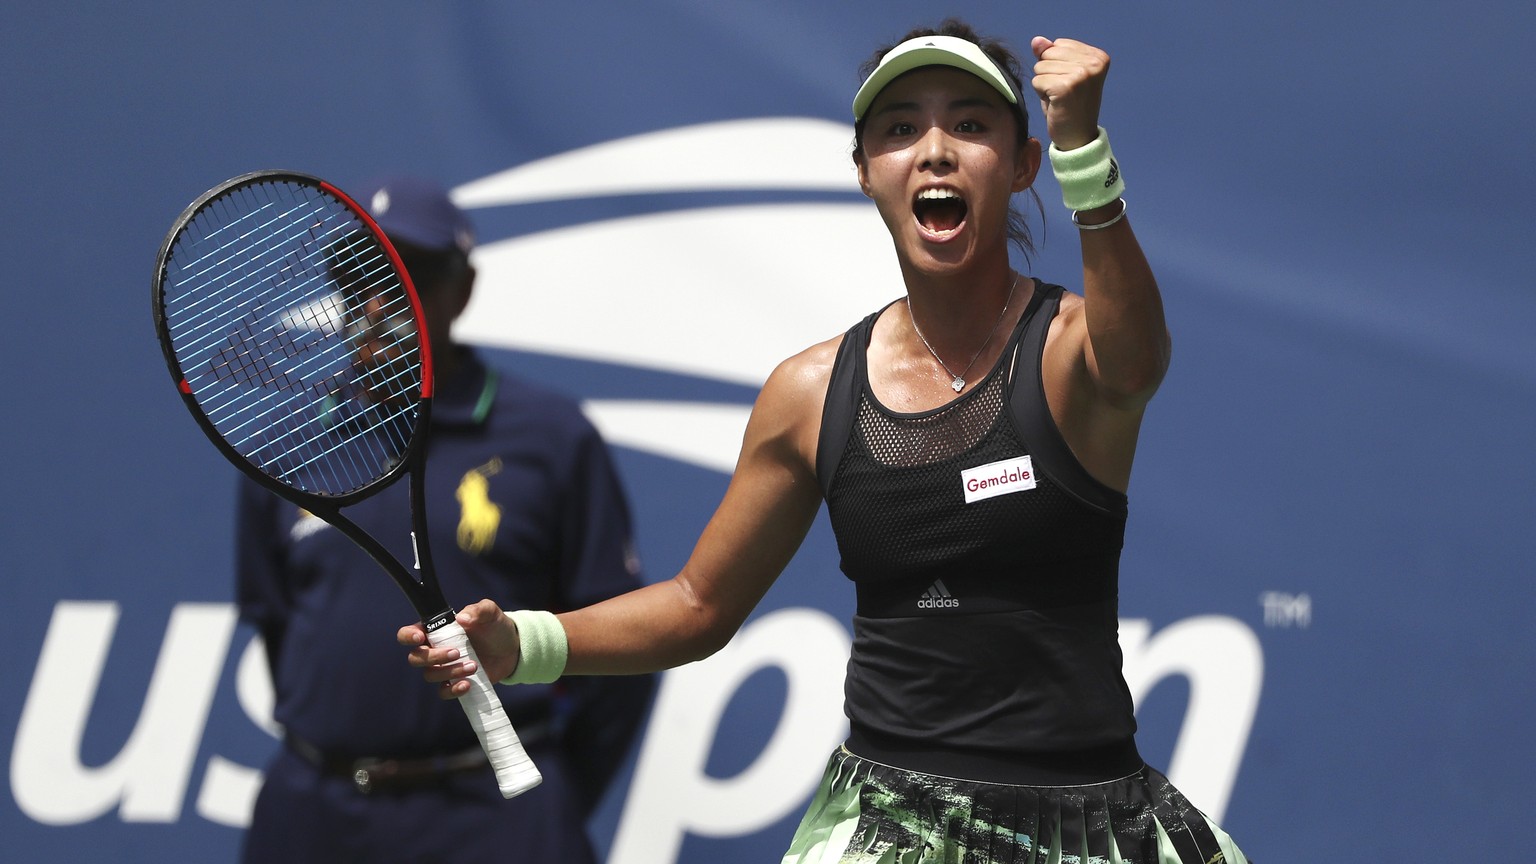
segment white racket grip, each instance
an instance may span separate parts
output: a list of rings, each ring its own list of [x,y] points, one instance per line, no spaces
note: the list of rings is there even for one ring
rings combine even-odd
[[[501,794],[506,798],[513,798],[542,783],[542,775],[525,751],[474,651],[463,628],[454,620],[429,633],[429,642],[435,647],[452,647],[458,649],[461,657],[475,661],[476,670],[471,679],[471,691],[458,699],[475,730],[493,768]]]

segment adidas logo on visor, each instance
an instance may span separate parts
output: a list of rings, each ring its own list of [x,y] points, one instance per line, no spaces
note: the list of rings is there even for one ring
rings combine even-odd
[[[954,598],[941,580],[936,580],[924,593],[917,602],[918,609],[958,608],[960,604],[958,599]]]

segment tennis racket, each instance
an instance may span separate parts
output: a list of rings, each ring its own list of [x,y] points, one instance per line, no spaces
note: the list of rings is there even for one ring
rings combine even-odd
[[[457,647],[463,657],[478,661],[436,580],[427,539],[423,468],[433,385],[431,358],[420,302],[399,256],[372,218],[347,195],[318,178],[292,172],[262,171],[233,178],[206,192],[180,214],[160,249],[152,290],[155,323],[172,379],[199,426],[226,457],[257,482],[336,527],[375,559],[403,590],[425,624],[432,645]],[[509,799],[538,785],[543,778],[526,753],[483,670],[476,669],[473,688],[460,701],[494,769],[501,793]],[[342,508],[373,495],[408,473],[414,561],[410,569],[342,513]]]

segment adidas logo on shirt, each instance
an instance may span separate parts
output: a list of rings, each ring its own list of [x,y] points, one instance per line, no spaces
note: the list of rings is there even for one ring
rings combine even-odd
[[[917,602],[918,609],[958,608],[960,604],[958,600],[951,595],[941,580],[936,580],[924,593]]]

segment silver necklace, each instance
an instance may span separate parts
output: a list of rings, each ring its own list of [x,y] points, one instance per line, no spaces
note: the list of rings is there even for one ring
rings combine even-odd
[[[918,328],[910,306],[910,296],[906,299],[913,328],[919,338],[944,371],[952,377],[951,386],[956,393],[961,392],[967,383],[965,376],[990,342],[1005,317],[1021,275],[1016,274],[1003,308],[987,337],[975,352],[965,368],[958,374],[954,373],[941,358]]]

